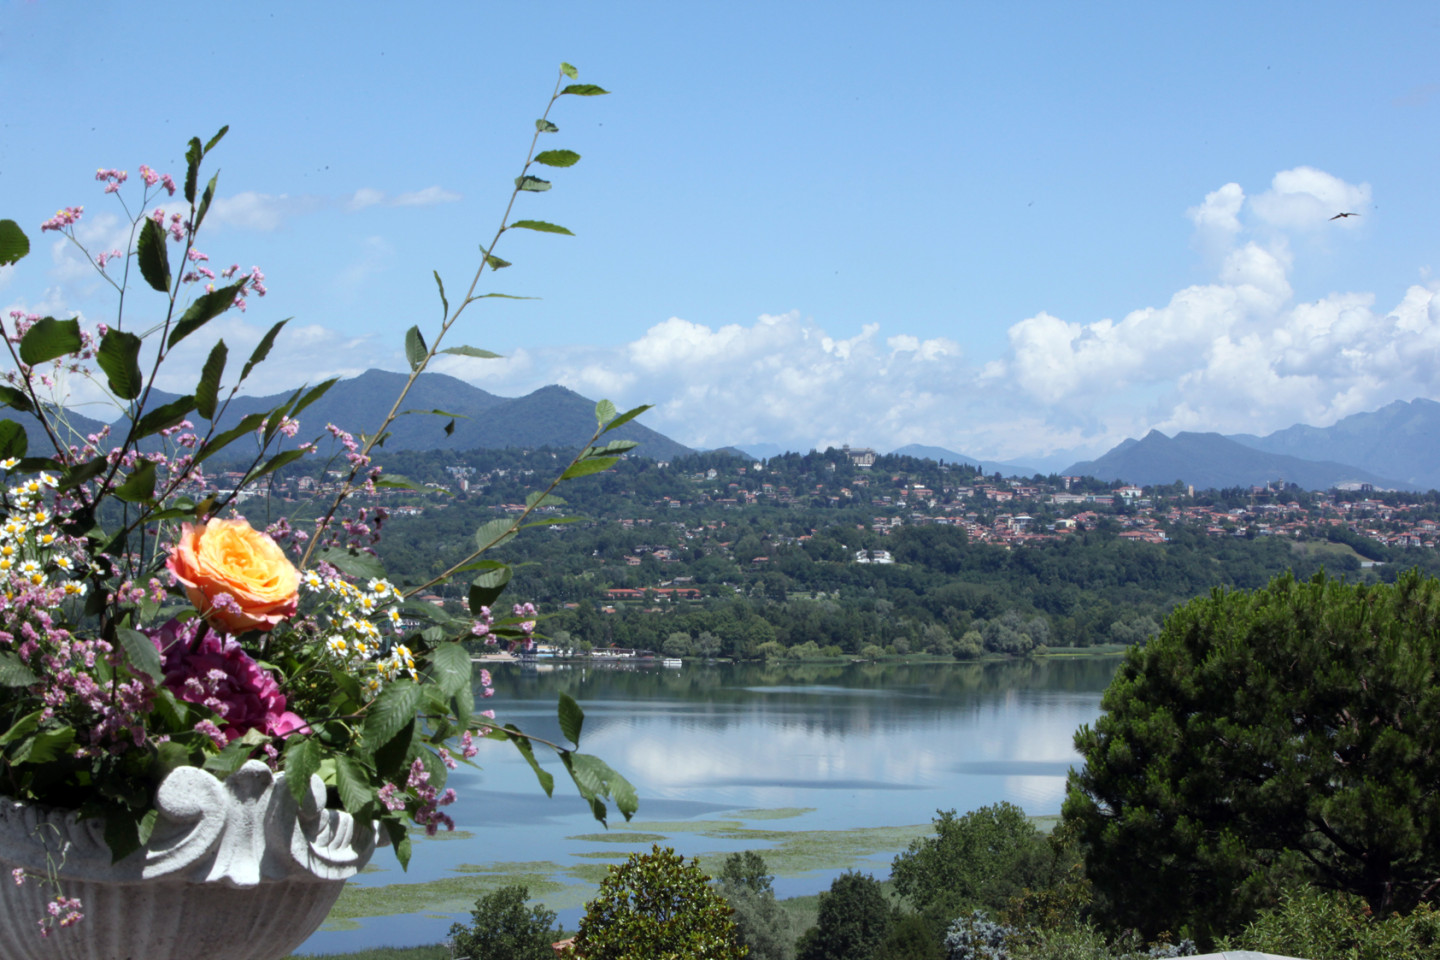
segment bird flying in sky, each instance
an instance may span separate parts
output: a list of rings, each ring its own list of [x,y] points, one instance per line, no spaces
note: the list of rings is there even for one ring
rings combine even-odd
[[[1359,213],[1351,212],[1341,212],[1328,219],[1333,220],[1355,216],[1359,216]]]

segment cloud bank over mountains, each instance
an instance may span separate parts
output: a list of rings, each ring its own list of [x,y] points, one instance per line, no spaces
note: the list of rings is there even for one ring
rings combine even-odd
[[[1388,292],[1338,291],[1297,303],[1292,285],[1296,263],[1343,243],[1361,242],[1373,225],[1371,188],[1304,165],[1275,174],[1267,189],[1250,196],[1239,183],[1224,183],[1184,213],[1193,226],[1192,244],[1209,265],[1212,280],[1177,290],[1165,304],[1139,307],[1116,319],[1065,318],[1043,311],[1010,323],[1003,348],[990,357],[972,353],[965,328],[926,338],[906,330],[904,320],[876,319],[852,337],[834,336],[820,319],[794,311],[714,327],[671,316],[626,343],[517,350],[504,360],[444,359],[433,368],[502,395],[516,396],[553,382],[624,406],[654,402],[645,424],[692,447],[769,441],[801,450],[847,443],[889,449],[913,443],[941,446],[991,460],[1062,453],[1092,455],[1151,430],[1264,434],[1300,422],[1319,426],[1397,400],[1440,396],[1440,286],[1431,280]],[[370,367],[404,370],[398,336],[356,336],[316,323],[287,329],[290,347],[276,351],[249,387],[259,394],[331,375],[355,375]],[[230,225],[265,231],[296,201],[240,194],[215,210]],[[407,194],[361,191],[348,201],[349,208],[453,202],[458,196],[438,187]],[[233,312],[212,325],[238,356],[258,340],[268,324]],[[55,280],[61,286],[80,282],[73,265],[57,250]],[[190,390],[176,363],[162,387]],[[47,309],[61,306],[53,290],[44,296]],[[1361,215],[1334,220],[1341,211]]]

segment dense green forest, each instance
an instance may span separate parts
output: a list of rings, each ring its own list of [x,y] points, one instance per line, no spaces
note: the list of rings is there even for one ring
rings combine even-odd
[[[717,452],[670,462],[628,457],[608,472],[567,482],[560,490],[565,502],[539,514],[578,520],[526,531],[494,554],[517,568],[507,599],[535,601],[546,615],[544,633],[565,644],[641,648],[674,655],[753,657],[927,653],[966,658],[989,652],[1021,656],[1038,648],[1138,642],[1153,634],[1175,605],[1215,588],[1256,588],[1287,569],[1304,579],[1319,570],[1354,579],[1389,579],[1408,566],[1437,570],[1436,550],[1392,547],[1335,519],[1334,498],[1290,488],[1187,492],[1182,485],[1146,489],[1144,499],[1110,501],[1111,486],[1088,478],[1001,479],[964,466],[891,456],[862,469],[842,450],[783,455],[760,463]],[[541,450],[397,452],[382,456],[387,473],[408,479],[413,489],[385,491],[368,503],[389,512],[377,550],[394,580],[422,584],[472,549],[473,531],[488,521],[514,512],[564,468],[566,451]],[[246,505],[247,514],[313,514],[326,474],[312,470],[307,490],[297,469],[278,477],[266,506]],[[1367,498],[1366,515],[1403,508],[1406,524],[1440,515],[1435,496]],[[436,589],[459,613],[468,585],[463,581]],[[1282,518],[1290,521],[1286,537],[1262,535]],[[1040,531],[998,541],[993,529]],[[1055,491],[1096,502],[1057,505]],[[1136,530],[1163,533],[1163,543],[1133,539]]]

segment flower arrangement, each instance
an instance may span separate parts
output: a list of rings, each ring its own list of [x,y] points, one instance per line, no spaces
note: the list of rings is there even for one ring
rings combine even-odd
[[[514,228],[568,235],[551,222],[508,219],[519,195],[549,189],[534,166],[568,167],[580,158],[569,150],[535,150],[541,139],[558,131],[549,114],[560,97],[605,94],[564,64],[503,216],[462,299],[452,306],[436,273],[443,318],[430,343],[416,326],[404,335],[411,374],[383,423],[358,437],[331,423],[311,441],[285,448],[300,430],[301,416],[335,381],[304,388],[268,413],[226,418],[227,408],[253,369],[265,360],[286,322],[273,325],[236,376],[223,339],[211,346],[191,394],[154,403],[156,376],[174,349],[220,315],[268,293],[260,268],[217,270],[197,245],[218,180],[200,186],[203,163],[225,134],[190,141],[182,179],[141,166],[138,202],[123,170],[101,169],[95,177],[118,201],[130,227],[125,248],[92,253],[76,235],[83,207],[65,207],[42,225],[77,246],[120,300],[113,320],[88,329],[78,320],[10,313],[0,327],[13,366],[0,375],[0,399],[18,418],[0,421],[0,792],[15,800],[67,809],[104,821],[104,839],[117,862],[147,842],[156,822],[152,799],[157,784],[176,767],[197,766],[223,779],[254,759],[282,772],[298,803],[317,774],[326,788],[326,805],[382,830],[405,865],[411,827],[451,828],[446,772],[474,756],[476,738],[506,739],[522,751],[549,794],[554,780],[536,761],[531,741],[553,747],[596,817],[603,822],[611,799],[628,819],[636,804],[633,788],[598,758],[577,752],[584,714],[562,695],[558,717],[569,746],[538,740],[478,709],[468,642],[529,644],[537,625],[533,604],[515,604],[507,617],[498,608],[510,568],[483,555],[527,526],[564,521],[532,518],[536,508],[562,503],[552,492],[560,482],[604,470],[634,443],[600,439],[647,408],[620,414],[608,401],[597,405],[597,430],[573,461],[519,516],[489,522],[476,531],[476,549],[426,583],[398,584],[389,580],[373,551],[386,511],[356,502],[405,481],[387,478],[371,458],[417,378],[438,354],[495,357],[471,346],[440,346],[463,310],[490,294],[476,294],[481,275],[508,265],[493,252],[503,233]],[[288,517],[257,531],[236,508],[238,494],[303,457],[319,457],[328,444],[346,469],[339,491],[314,518]],[[81,437],[66,417],[67,386],[82,378],[106,392],[122,412],[116,425]],[[458,616],[413,598],[437,583],[472,574],[468,615]],[[248,443],[241,482],[221,493],[208,484],[205,470]],[[17,223],[0,220],[0,267],[15,264],[29,252],[29,240]],[[82,906],[58,890],[41,932],[78,921]],[[126,315],[142,282],[163,299],[141,329]],[[481,670],[480,696],[494,693],[488,672]]]

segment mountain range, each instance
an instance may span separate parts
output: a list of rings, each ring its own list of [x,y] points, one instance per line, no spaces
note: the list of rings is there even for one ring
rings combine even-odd
[[[1094,460],[1077,462],[1057,473],[1148,485],[1182,481],[1199,489],[1254,485],[1282,479],[1313,490],[1349,483],[1367,483],[1382,489],[1440,489],[1440,402],[1422,398],[1392,403],[1376,411],[1354,414],[1324,428],[1298,424],[1264,436],[1182,432],[1171,438],[1154,430],[1141,439],[1128,439]],[[384,447],[389,450],[462,450],[527,446],[577,447],[594,429],[594,402],[562,386],[550,385],[518,398],[504,398],[444,374],[426,373],[414,385]],[[385,417],[407,376],[372,369],[357,377],[340,381],[300,415],[303,439],[321,435],[327,422],[355,431],[372,429]],[[913,444],[893,450],[895,454],[973,466],[1013,476],[1029,476],[1050,469],[1035,469],[1020,461],[982,461],[943,447]],[[633,420],[616,431],[615,438],[638,441],[637,455],[664,461],[697,452]],[[271,410],[290,398],[288,393],[259,397],[235,397],[219,421],[219,430],[234,426],[244,415]],[[722,449],[764,460],[785,451],[778,444],[748,443]],[[35,421],[12,411],[7,414],[23,423],[36,453],[48,446]],[[70,410],[67,417],[80,436],[99,430],[104,424]],[[176,397],[152,390],[151,408]],[[453,418],[454,428],[448,435],[444,428]]]
[[[402,409],[412,412],[395,419],[384,450],[461,450],[528,446],[579,447],[595,430],[594,402],[562,386],[550,385],[518,398],[503,398],[444,374],[425,373],[412,388]],[[385,418],[407,377],[403,374],[374,370],[337,383],[299,415],[302,440],[325,435],[324,425],[330,422],[350,431],[372,430]],[[695,452],[632,420],[607,437],[639,442],[635,454],[663,461]],[[267,412],[290,399],[290,393],[256,397],[236,396],[218,419],[219,431],[232,428],[248,413]],[[26,428],[32,450],[39,452],[47,446],[36,421],[8,412]],[[96,432],[103,424],[70,411],[67,418],[80,435]],[[152,389],[147,409],[177,399],[175,395]],[[453,419],[455,428],[448,436],[443,428]]]

